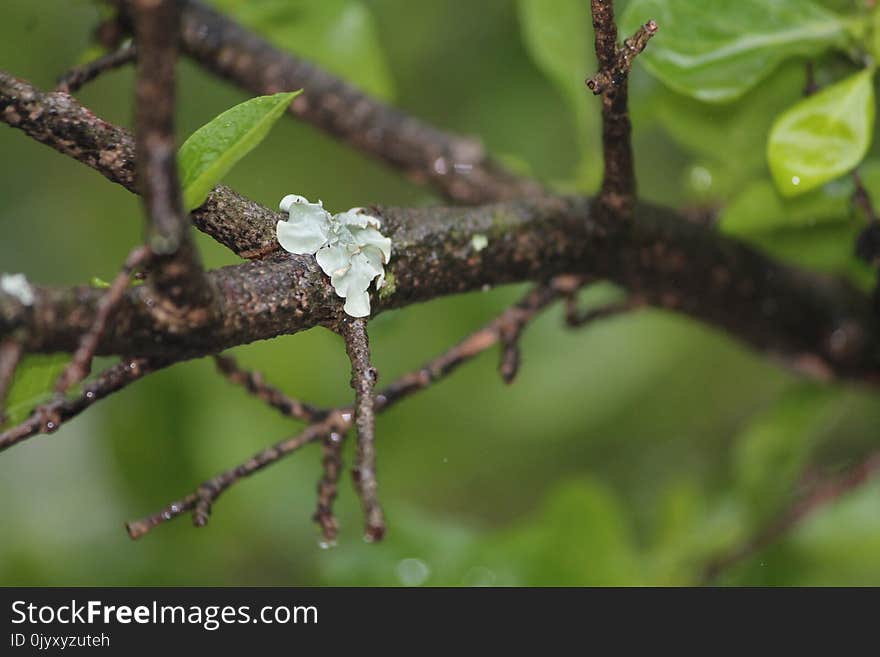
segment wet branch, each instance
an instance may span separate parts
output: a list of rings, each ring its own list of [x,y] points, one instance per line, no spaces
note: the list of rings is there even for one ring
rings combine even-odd
[[[228,470],[202,484],[195,492],[171,503],[156,513],[127,524],[130,536],[136,540],[157,526],[188,512],[194,512],[194,524],[204,526],[211,507],[220,495],[232,485],[291,454],[310,442],[324,440],[325,448],[324,476],[319,484],[318,507],[315,518],[321,527],[325,540],[332,541],[337,528],[330,506],[335,496],[341,465],[338,461],[337,445],[341,446],[343,437],[353,424],[354,407],[349,406],[331,411],[324,420],[311,425],[300,433],[261,451],[242,464]],[[464,364],[501,341],[502,332],[511,324],[525,324],[554,301],[572,292],[580,280],[574,277],[561,277],[551,285],[538,286],[527,294],[524,299],[489,323],[423,366],[401,377],[373,396],[373,409],[375,413],[381,413],[403,400],[443,379]]]
[[[250,393],[288,417],[312,423],[322,420],[327,416],[328,412],[290,397],[271,385],[265,382],[261,373],[244,370],[239,367],[236,360],[229,356],[215,355],[214,361],[218,371],[231,382],[244,388]]]
[[[175,76],[180,18],[180,3],[176,0],[131,0],[135,21],[135,43],[138,50],[135,95],[135,116],[136,164],[137,180],[148,218],[147,244],[156,257],[149,283],[156,293],[152,312],[173,332],[183,326],[203,326],[213,318],[212,293],[190,233],[188,218],[183,208],[183,197],[177,174],[176,147],[174,136]]]
[[[83,380],[91,371],[92,361],[99,343],[114,312],[118,307],[123,295],[129,284],[133,273],[138,269],[148,263],[152,255],[148,247],[142,246],[134,249],[104,295],[97,304],[93,323],[86,333],[82,336],[70,362],[56,381],[55,388],[56,394],[62,395],[73,385]]]
[[[369,541],[380,541],[386,532],[384,516],[378,497],[378,483],[376,469],[375,424],[373,389],[378,378],[378,374],[371,361],[366,319],[343,318],[339,326],[339,331],[344,339],[347,353],[352,365],[351,386],[355,392],[354,419],[357,435],[357,452],[352,477],[361,500],[365,518],[365,539]]]
[[[288,110],[295,116],[325,131],[356,148],[393,166],[415,181],[432,185],[443,196],[457,202],[475,204],[536,195],[544,191],[536,181],[511,174],[489,158],[479,140],[445,132],[367,95],[349,83],[292,54],[274,47],[262,38],[200,2],[189,0],[182,2],[181,50],[206,69],[254,94],[270,94],[291,89],[305,89]],[[127,12],[124,0],[113,0],[121,8],[124,20]]]
[[[0,343],[0,427],[6,421],[6,399],[12,384],[16,370],[19,364],[24,352],[22,344],[18,341],[14,339],[7,339]]]
[[[703,582],[709,584],[725,571],[755,555],[787,534],[791,529],[814,513],[833,503],[880,474],[880,452],[876,452],[839,476],[820,481],[811,486],[810,490],[754,536],[735,548],[714,558],[705,566],[702,577]]]
[[[602,97],[602,133],[604,156],[604,175],[598,201],[621,218],[631,218],[635,200],[636,185],[631,144],[631,125],[628,106],[628,76],[635,58],[643,50],[659,28],[653,20],[647,22],[621,46],[618,45],[618,32],[614,17],[613,0],[591,0],[592,21],[595,33],[595,48],[600,71],[585,82],[593,93]]]
[[[132,63],[136,60],[137,50],[133,43],[126,43],[115,50],[87,63],[72,68],[58,79],[56,90],[60,92],[74,93],[90,82],[107,72],[117,69]]]
[[[71,398],[60,398],[38,407],[23,422],[0,433],[0,451],[7,449],[33,436],[43,433],[53,433],[65,422],[75,417],[95,403],[145,376],[171,364],[174,361],[155,358],[134,358],[126,359],[102,372],[93,380],[85,383],[80,393]]]

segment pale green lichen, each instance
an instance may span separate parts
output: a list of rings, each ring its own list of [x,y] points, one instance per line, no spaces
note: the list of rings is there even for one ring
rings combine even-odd
[[[29,306],[33,305],[35,299],[32,287],[26,278],[24,274],[4,274],[0,275],[0,290],[1,290],[14,297],[24,305]]]
[[[471,245],[474,250],[479,253],[488,246],[489,241],[486,235],[482,234],[474,234],[471,240]]]
[[[396,291],[396,276],[391,272],[387,272],[384,283],[379,290],[379,297],[383,300],[390,298]]]
[[[290,219],[277,222],[277,239],[284,249],[295,254],[313,254],[323,272],[330,277],[332,285],[337,295],[345,299],[344,312],[353,317],[367,317],[370,313],[369,285],[375,278],[377,290],[382,290],[385,278],[384,265],[389,262],[391,254],[391,240],[380,233],[381,221],[361,208],[355,208],[333,215],[325,210],[321,202],[311,203],[303,197],[289,194],[281,200],[280,209],[288,213]]]

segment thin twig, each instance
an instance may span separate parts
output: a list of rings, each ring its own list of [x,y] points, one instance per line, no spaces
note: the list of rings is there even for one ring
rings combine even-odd
[[[595,47],[599,68],[598,73],[585,82],[595,95],[602,95],[604,167],[604,176],[599,198],[601,204],[621,218],[630,218],[634,207],[636,188],[631,142],[631,126],[628,107],[628,76],[635,57],[642,52],[659,27],[652,19],[641,26],[635,34],[624,42],[623,46],[618,47],[618,33],[614,17],[613,0],[591,0],[592,21],[595,33]]]
[[[332,431],[322,437],[322,475],[317,487],[317,507],[312,519],[319,525],[326,547],[332,546],[335,542],[339,527],[338,522],[333,512],[333,504],[337,496],[339,479],[342,469],[342,450],[345,434],[338,432]]]
[[[63,395],[73,385],[83,380],[91,371],[91,364],[98,345],[114,312],[121,300],[135,270],[146,264],[152,255],[147,247],[141,246],[134,249],[97,306],[92,326],[80,339],[79,345],[70,362],[58,378],[55,385],[56,394]]]
[[[634,296],[621,301],[615,302],[584,310],[579,310],[575,297],[567,297],[565,306],[566,312],[565,316],[567,325],[573,328],[578,328],[598,320],[611,317],[637,309],[645,305],[643,300]]]
[[[133,43],[128,43],[111,52],[103,55],[94,60],[72,68],[58,79],[56,91],[68,93],[74,93],[104,73],[120,68],[135,61],[137,54],[137,50]]]
[[[345,317],[340,324],[340,332],[344,339],[347,353],[351,362],[351,385],[355,392],[354,419],[357,432],[357,453],[352,475],[361,500],[365,518],[365,539],[369,541],[380,541],[386,532],[384,516],[378,497],[378,484],[376,472],[375,421],[373,391],[378,375],[371,362],[366,319],[352,319]]]
[[[120,363],[105,370],[92,381],[85,384],[81,392],[75,398],[57,398],[46,404],[37,407],[28,418],[18,425],[0,433],[0,451],[7,449],[37,434],[54,432],[65,422],[76,416],[96,402],[125,387],[131,383],[172,363],[172,361],[162,361],[157,359],[136,358],[124,360]]]
[[[714,558],[705,566],[702,576],[703,583],[711,583],[722,573],[734,565],[751,557],[779,539],[809,516],[854,490],[880,473],[880,452],[874,452],[869,457],[846,471],[843,475],[817,483],[810,490],[754,536],[735,548]]]
[[[212,505],[219,496],[233,484],[259,471],[284,457],[296,451],[301,447],[333,431],[344,431],[349,427],[336,413],[332,413],[328,418],[321,422],[309,426],[297,435],[279,442],[261,451],[244,463],[224,472],[202,484],[196,491],[177,501],[173,502],[155,514],[125,524],[131,539],[139,538],[158,526],[198,507],[198,513],[193,514],[194,526],[205,526]]]
[[[288,417],[312,423],[322,420],[327,417],[328,411],[299,401],[286,395],[278,389],[264,381],[262,374],[241,369],[234,358],[229,356],[215,355],[214,360],[219,372],[231,382],[243,387],[250,393],[262,400]]]
[[[492,321],[420,368],[404,375],[374,396],[374,411],[379,414],[413,394],[448,376],[461,365],[471,360],[500,341],[501,327],[514,322],[527,322],[558,298],[572,293],[581,282],[579,277],[559,276],[549,285],[537,287],[528,293],[516,307],[508,309]],[[131,538],[139,538],[157,526],[195,509],[201,501],[202,509],[199,515],[193,517],[197,524],[208,520],[205,512],[225,490],[240,480],[294,452],[305,444],[336,434],[343,435],[351,428],[354,409],[349,406],[330,412],[325,420],[311,425],[298,435],[286,439],[260,452],[244,463],[224,472],[203,484],[194,492],[168,505],[157,513],[126,524]]]
[[[5,402],[13,381],[16,370],[23,355],[23,347],[19,340],[8,339],[0,342],[0,426],[2,426],[6,419],[6,409]]]

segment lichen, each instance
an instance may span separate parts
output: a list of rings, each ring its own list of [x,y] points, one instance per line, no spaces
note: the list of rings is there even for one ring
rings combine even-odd
[[[389,262],[391,254],[391,240],[380,233],[381,220],[369,214],[362,208],[355,208],[333,215],[325,210],[321,201],[313,204],[302,196],[286,195],[280,203],[280,209],[289,213],[289,220],[277,221],[276,232],[278,242],[287,251],[299,255],[314,254],[322,271],[328,276],[336,294],[345,299],[344,312],[353,317],[367,317],[370,313],[369,285],[376,279],[376,290],[381,290],[385,278],[384,265]]]
[[[389,298],[397,291],[396,282],[396,278],[393,272],[388,272],[385,277],[384,283],[379,289],[378,295],[380,299],[385,300]]]
[[[488,245],[489,241],[486,235],[482,234],[475,234],[471,239],[471,245],[474,251],[478,253],[485,249]]]
[[[0,275],[0,289],[19,300],[24,306],[31,306],[34,302],[34,294],[31,286],[24,274],[4,274]]]

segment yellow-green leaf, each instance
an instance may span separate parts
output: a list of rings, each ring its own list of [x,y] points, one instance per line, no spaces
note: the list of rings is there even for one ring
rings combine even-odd
[[[178,162],[186,209],[191,210],[201,205],[215,185],[223,178],[236,163],[260,143],[268,134],[273,125],[302,90],[252,98],[224,112],[194,132],[182,145],[178,154]]]
[[[851,170],[860,163],[865,156],[871,141],[875,114],[873,80],[873,69],[865,69],[799,102],[778,117],[771,130],[767,150],[768,160],[775,183],[783,195],[794,196],[811,190]]]

